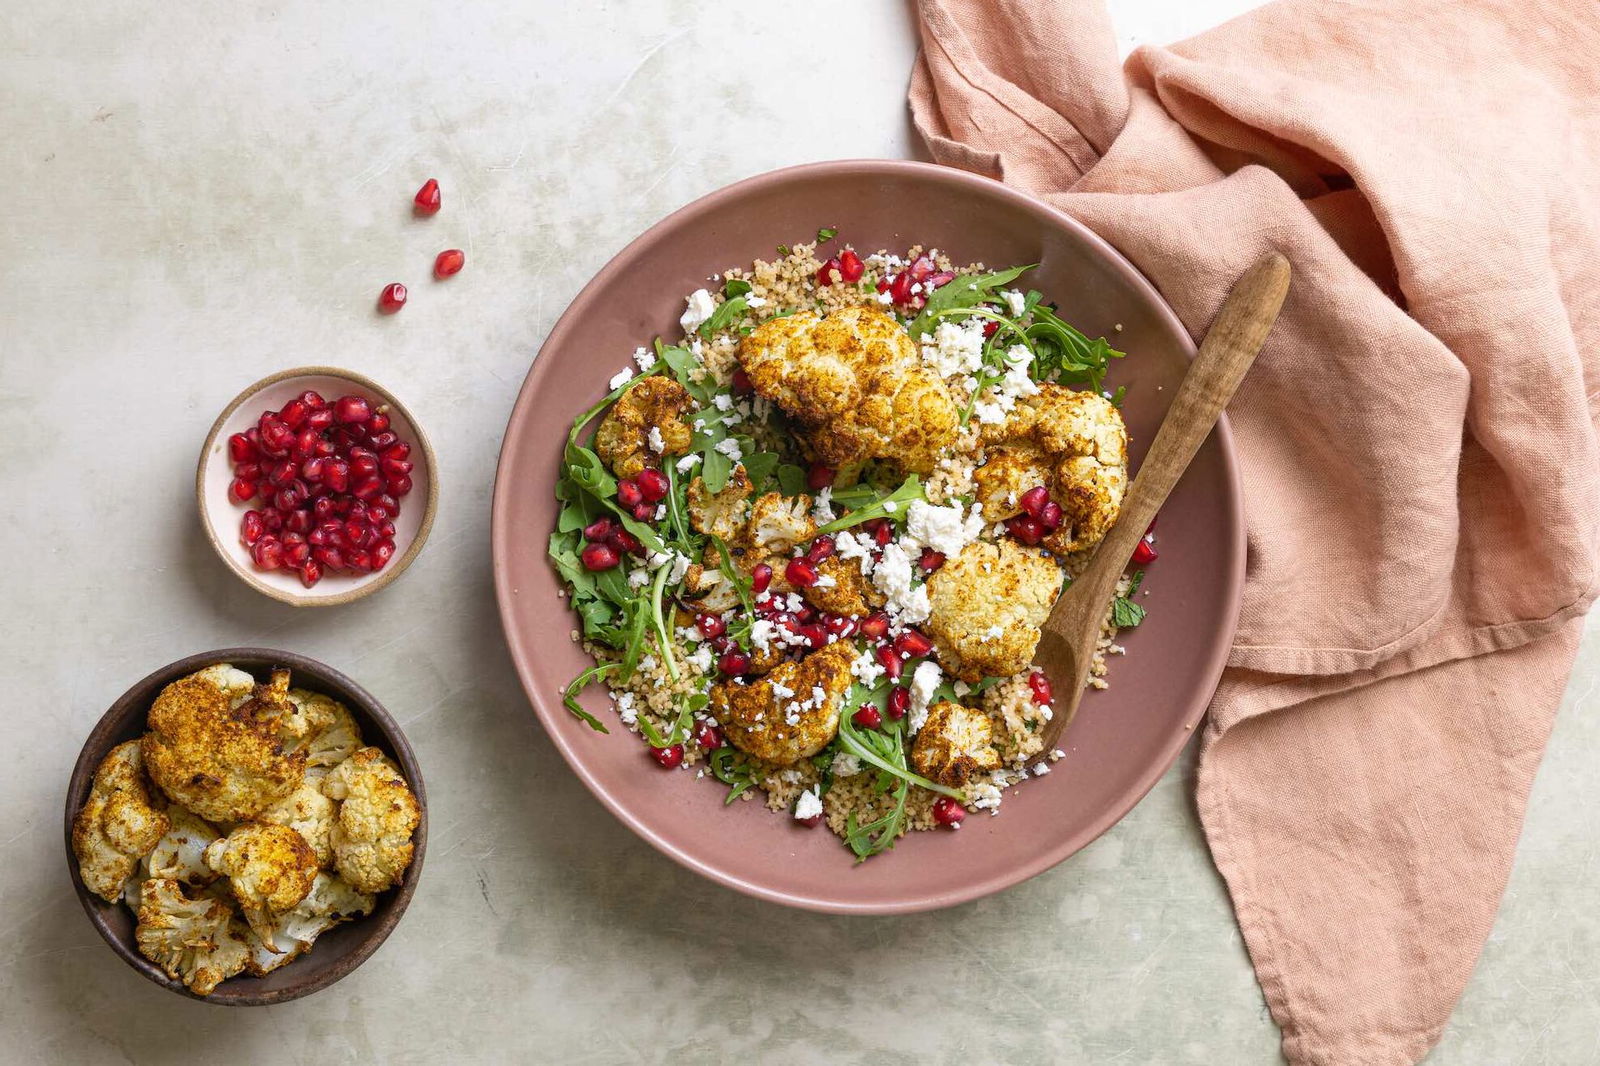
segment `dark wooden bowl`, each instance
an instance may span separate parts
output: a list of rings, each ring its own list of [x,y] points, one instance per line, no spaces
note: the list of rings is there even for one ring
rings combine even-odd
[[[415,755],[397,723],[374,697],[345,675],[322,663],[294,653],[262,648],[229,648],[192,655],[163,667],[136,683],[113,704],[89,735],[72,772],[65,808],[66,851],[72,884],[91,922],[118,956],[148,979],[176,993],[207,1002],[231,1006],[265,1005],[289,1001],[321,990],[350,973],[377,950],[401,918],[415,890],[423,864],[428,828],[424,783]],[[198,997],[139,953],[135,940],[135,916],[123,903],[109,904],[83,885],[71,844],[72,822],[88,796],[95,770],[111,747],[144,734],[149,706],[167,684],[213,663],[227,662],[265,682],[275,665],[291,669],[293,685],[325,694],[345,704],[360,726],[366,743],[380,748],[396,761],[416,796],[422,814],[414,836],[415,855],[400,887],[380,894],[373,914],[336,926],[318,938],[312,950],[263,978],[242,974],[220,983],[210,996]]]

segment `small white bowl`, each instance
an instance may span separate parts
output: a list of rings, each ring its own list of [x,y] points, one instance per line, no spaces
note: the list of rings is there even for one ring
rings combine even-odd
[[[263,594],[293,606],[332,606],[350,602],[384,588],[406,570],[424,545],[435,517],[438,494],[435,457],[428,439],[404,405],[373,380],[351,371],[328,367],[303,367],[279,372],[249,386],[228,404],[211,428],[203,446],[196,474],[196,497],[203,526],[217,554],[242,581]],[[227,439],[256,425],[263,411],[276,410],[310,388],[331,401],[345,394],[361,394],[385,409],[391,420],[391,430],[412,445],[412,490],[401,502],[401,512],[394,520],[396,554],[387,567],[375,573],[327,573],[309,590],[293,570],[264,571],[257,568],[239,533],[244,512],[261,506],[259,499],[246,506],[236,503],[228,494],[234,467],[228,452]]]

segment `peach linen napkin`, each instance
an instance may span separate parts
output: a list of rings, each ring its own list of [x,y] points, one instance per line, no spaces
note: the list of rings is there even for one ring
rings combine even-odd
[[[1249,564],[1240,628],[1203,737],[1197,806],[1290,1062],[1344,1065],[1414,1063],[1436,1043],[1490,930],[1515,849],[1526,800],[1594,593],[1600,496],[1600,19],[1593,1],[1283,0],[1174,48],[1141,48],[1120,70],[1112,30],[1098,0],[919,0],[922,51],[909,90],[914,119],[938,161],[992,175],[1042,197],[1107,237],[1157,285],[1195,336],[1202,334],[1229,284],[1267,247],[1285,252],[1296,273],[1284,314],[1232,408],[1248,514]]]

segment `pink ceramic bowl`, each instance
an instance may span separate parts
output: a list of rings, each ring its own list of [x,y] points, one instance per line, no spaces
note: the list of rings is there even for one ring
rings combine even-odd
[[[911,161],[844,161],[795,167],[752,178],[709,195],[662,220],[617,255],[581,293],[555,326],[526,379],[504,439],[495,492],[492,531],[496,590],[510,649],[526,690],[549,735],[583,783],[625,823],[674,860],[737,890],[789,905],[834,912],[894,913],[948,906],[992,893],[1040,873],[1082,848],[1127,813],[1172,764],[1201,718],[1220,674],[1236,622],[1246,553],[1240,495],[1228,428],[1220,425],[1162,511],[1159,561],[1149,568],[1146,622],[1126,637],[1127,656],[1114,660],[1110,690],[1090,693],[1063,740],[1067,755],[1050,775],[1007,795],[999,816],[969,815],[961,830],[914,833],[860,866],[836,835],[807,829],[755,802],[724,807],[724,787],[655,766],[639,739],[617,726],[610,702],[591,689],[586,706],[614,726],[610,736],[594,732],[562,707],[559,692],[589,661],[566,635],[575,625],[543,549],[556,512],[553,490],[563,438],[574,416],[597,400],[636,347],[673,334],[687,294],[715,272],[771,255],[777,244],[807,240],[824,225],[861,250],[924,244],[994,267],[1038,262],[1026,278],[1090,336],[1104,333],[1130,354],[1113,371],[1110,384],[1129,386],[1125,409],[1137,463],[1194,351],[1187,333],[1153,287],[1113,249],[1074,220],[1018,191],[967,173]]]

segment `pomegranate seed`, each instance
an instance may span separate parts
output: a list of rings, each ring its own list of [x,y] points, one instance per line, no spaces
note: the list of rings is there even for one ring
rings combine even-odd
[[[829,614],[823,618],[822,624],[827,632],[841,639],[851,636],[857,631],[858,623],[855,618],[847,615]]]
[[[608,542],[612,544],[620,552],[635,554],[644,554],[643,546],[638,538],[619,525],[612,532],[608,538]]]
[[[875,612],[862,621],[859,627],[859,632],[870,640],[876,641],[884,639],[888,632],[889,622],[887,615],[881,612]]]
[[[248,546],[252,546],[265,534],[265,530],[260,511],[250,510],[245,512],[241,522],[241,538],[243,543]]]
[[[1029,675],[1027,682],[1032,693],[1034,702],[1039,705],[1049,705],[1053,703],[1053,692],[1051,683],[1044,673],[1036,671]]]
[[[738,650],[730,649],[721,655],[718,661],[718,669],[724,674],[730,676],[740,676],[747,672],[750,666],[749,656]]]
[[[367,439],[372,450],[378,453],[381,459],[391,459],[384,453],[399,441],[397,435],[391,431],[382,431],[374,433],[369,432]],[[393,461],[403,461],[405,456],[393,457]]]
[[[384,433],[390,429],[391,421],[387,413],[380,410],[371,414],[367,420],[364,427],[369,437]]]
[[[353,569],[370,571],[374,569],[370,553],[363,548],[354,548],[346,551],[345,556],[347,565]]]
[[[376,475],[355,481],[351,488],[351,493],[361,500],[370,500],[376,498],[384,489],[384,484]]]
[[[296,435],[292,450],[293,454],[302,460],[315,455],[319,444],[324,443],[319,432],[309,427],[305,427]]]
[[[266,509],[261,512],[262,516],[262,521],[268,532],[276,533],[282,530],[283,522],[283,517],[281,513],[275,510],[270,509]]]
[[[612,519],[607,516],[603,516],[584,528],[582,532],[584,537],[587,541],[603,541],[607,539],[614,528]]]
[[[273,458],[283,458],[295,440],[295,433],[279,419],[264,416],[260,428],[260,450]]]
[[[325,464],[322,474],[322,481],[332,492],[339,493],[345,492],[349,486],[350,474],[349,464],[341,460],[332,460]]]
[[[380,540],[392,540],[396,534],[396,528],[393,522],[384,520],[373,525],[375,536]]]
[[[865,265],[857,253],[852,249],[846,249],[840,253],[837,259],[840,275],[845,282],[852,283],[859,281],[865,271]]]
[[[817,286],[829,286],[839,282],[841,273],[841,264],[838,258],[830,257],[817,271],[815,278]]]
[[[818,491],[833,484],[837,474],[835,469],[819,463],[812,463],[808,469],[806,479],[808,487],[814,491]]]
[[[1000,323],[993,320],[986,322],[983,328],[983,335],[986,339],[991,337],[999,330]]]
[[[298,487],[298,483],[292,483],[276,491],[272,505],[281,512],[291,512],[297,509],[306,499],[306,494],[302,488]]]
[[[932,573],[944,565],[946,558],[945,554],[930,548],[924,548],[918,560],[918,566],[926,573]]]
[[[253,462],[237,463],[234,468],[234,473],[236,477],[244,478],[250,480],[258,480],[263,476],[263,472],[261,464]]]
[[[620,558],[615,548],[606,543],[591,543],[585,547],[580,557],[585,568],[591,571],[602,571],[612,569],[619,564]]]
[[[252,499],[258,491],[256,482],[243,478],[235,478],[230,485],[230,496],[239,503],[245,503]]]
[[[316,561],[329,570],[338,570],[344,568],[345,562],[342,552],[334,546],[323,546],[314,548],[313,557]]]
[[[382,451],[382,458],[390,459],[403,460],[409,458],[411,451],[411,446],[403,440]]]
[[[1137,565],[1145,565],[1152,562],[1158,558],[1158,552],[1152,543],[1147,539],[1141,539],[1137,544],[1132,554],[1132,562]]]
[[[278,414],[279,419],[287,426],[292,429],[298,430],[306,420],[310,413],[310,408],[298,399],[294,399],[285,405]]]
[[[887,546],[894,537],[894,529],[891,523],[886,521],[878,527],[874,534],[874,540],[879,547]]]
[[[700,613],[695,620],[696,626],[700,633],[708,640],[721,635],[726,631],[726,622],[720,615],[708,613]]]
[[[1037,485],[1025,492],[1019,502],[1021,508],[1028,514],[1036,518],[1040,517],[1045,504],[1049,502],[1049,491],[1044,485]]]
[[[708,723],[702,723],[696,731],[695,738],[698,745],[705,750],[713,750],[723,747],[725,742],[720,729]]]
[[[1039,522],[1047,532],[1052,532],[1059,528],[1063,519],[1063,511],[1059,504],[1052,500],[1045,504],[1038,517]]]
[[[370,405],[366,399],[353,395],[342,397],[334,403],[335,418],[339,423],[347,425],[366,421],[371,413]]]
[[[320,457],[313,457],[304,461],[299,468],[299,476],[309,483],[316,484],[321,483],[328,461]]]
[[[293,481],[298,474],[300,468],[293,460],[286,460],[276,464],[275,463],[267,475],[267,479],[272,485],[281,487]]]
[[[792,585],[803,588],[809,588],[815,586],[819,580],[819,576],[814,566],[805,558],[794,558],[789,561],[785,569],[784,575],[787,581]]]
[[[826,646],[828,642],[828,632],[821,624],[810,624],[799,627],[797,635],[803,638],[810,649],[818,649]]]
[[[314,412],[326,406],[326,400],[316,390],[306,390],[297,398],[309,411]]]
[[[906,272],[912,281],[921,282],[930,278],[936,272],[936,264],[928,255],[920,255],[911,263]]]
[[[910,698],[908,689],[896,686],[890,690],[887,702],[887,709],[890,719],[900,720],[905,717],[909,709]]]
[[[455,275],[463,268],[465,260],[464,251],[457,249],[449,249],[438,254],[434,264],[434,274],[436,278],[443,279]]]
[[[319,432],[327,430],[333,425],[334,415],[331,408],[326,406],[313,410],[307,419],[307,427]]]
[[[892,682],[898,681],[901,676],[903,668],[903,662],[892,647],[885,645],[880,645],[875,652],[878,661],[883,668],[886,676]]]
[[[859,708],[852,716],[852,721],[858,726],[868,729],[875,729],[882,725],[882,715],[874,705],[866,704]]]
[[[935,822],[956,829],[966,816],[965,808],[956,800],[950,797],[941,796],[933,805],[932,812]]]
[[[385,458],[379,461],[380,470],[387,479],[394,480],[410,474],[413,468],[413,464],[405,460],[394,460]]]
[[[806,603],[802,603],[798,611],[793,613],[797,621],[803,624],[812,622],[816,619],[817,613],[811,605]]]
[[[308,559],[299,567],[300,578],[305,588],[311,588],[321,579],[322,573],[321,565],[315,559]]]
[[[309,533],[313,527],[313,518],[311,512],[302,507],[289,514],[285,522],[285,527],[289,532],[303,536]]]
[[[371,569],[375,571],[384,568],[393,557],[397,548],[390,536],[376,542],[370,550],[372,562]]]
[[[430,216],[438,212],[442,204],[442,200],[439,185],[436,179],[428,178],[414,196],[414,212],[420,215]]]
[[[795,818],[794,821],[797,825],[807,828],[813,828],[820,824],[824,818],[822,812],[805,818]]]
[[[333,513],[334,501],[329,497],[321,497],[313,501],[312,512],[314,519],[318,521],[326,521]]]
[[[813,541],[806,554],[806,559],[815,564],[820,564],[835,553],[835,541],[830,535],[823,535],[818,537]]]
[[[385,509],[390,518],[398,517],[401,512],[399,503],[394,497],[387,494],[384,494],[379,496],[376,502]]]
[[[407,289],[402,283],[391,283],[382,289],[378,301],[378,309],[385,314],[393,314],[397,312],[405,305],[407,298]]]
[[[919,658],[927,656],[932,650],[932,641],[919,631],[914,629],[907,629],[896,637],[893,644],[895,651],[909,658]]]
[[[1030,516],[1023,515],[1009,519],[1004,524],[1013,537],[1024,544],[1037,545],[1042,538],[1044,530],[1038,520]]]
[[[364,521],[351,518],[346,521],[344,528],[345,541],[349,544],[363,548],[370,547],[376,538],[373,529]]]
[[[734,393],[740,395],[748,395],[754,392],[754,386],[745,370],[741,367],[733,371],[731,382],[731,388]]]
[[[924,292],[926,293],[943,286],[954,279],[956,275],[952,272],[946,271],[942,271],[929,276],[924,283]]]
[[[902,272],[891,279],[887,290],[890,294],[892,302],[897,305],[907,305],[911,303],[914,295],[910,288],[913,282],[908,272]]]
[[[372,454],[362,449],[352,448],[350,452],[352,457],[350,461],[350,470],[352,477],[357,479],[374,476],[380,472],[377,458]]]
[[[254,443],[242,433],[235,433],[229,437],[228,441],[230,457],[234,463],[246,463],[256,461],[259,457],[259,453]]]
[[[725,634],[711,640],[710,645],[715,652],[720,655],[734,648],[734,644],[731,638]]]
[[[252,557],[257,566],[262,569],[271,571],[281,568],[283,561],[283,553],[281,541],[275,536],[269,534],[261,537],[252,548]]]
[[[631,512],[635,519],[642,522],[648,522],[653,520],[656,508],[656,505],[648,501],[641,500],[638,504],[634,505]]]
[[[618,482],[616,495],[619,503],[625,508],[630,510],[638,504],[643,498],[639,484],[630,478]]]
[[[751,574],[752,594],[760,595],[768,590],[773,574],[773,570],[771,566],[765,563],[760,563],[753,568]]]
[[[646,468],[637,477],[637,484],[643,500],[650,502],[658,502],[666,497],[669,487],[667,479],[658,469]]]
[[[311,547],[303,541],[298,543],[285,545],[283,557],[288,568],[298,569],[310,560]]]

